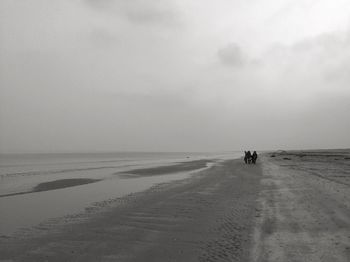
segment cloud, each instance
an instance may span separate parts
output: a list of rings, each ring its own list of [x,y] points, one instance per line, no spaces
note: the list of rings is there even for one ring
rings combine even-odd
[[[84,2],[88,5],[89,5],[94,8],[101,9],[106,9],[110,8],[111,4],[112,6],[114,2],[117,2],[114,0],[84,0]]]
[[[115,46],[119,41],[120,40],[117,35],[112,32],[111,32],[104,28],[100,27],[98,28],[96,28],[92,29],[89,35],[89,37],[93,45],[98,48],[109,48]]]
[[[246,147],[249,142],[255,147],[292,146],[305,147],[349,144],[348,130],[350,122],[345,120],[349,111],[350,51],[350,32],[331,32],[344,29],[345,14],[333,24],[339,15],[338,8],[327,16],[325,7],[320,14],[314,9],[297,14],[300,8],[293,8],[285,22],[285,14],[272,21],[266,21],[277,8],[291,0],[239,1],[151,0],[88,0],[34,1],[30,4],[25,1],[2,0],[0,22],[4,25],[1,31],[0,65],[1,105],[0,125],[5,128],[0,137],[0,142],[10,150],[32,149],[83,150],[87,146],[101,150],[207,150]],[[339,126],[336,140],[325,144],[327,137],[320,130],[332,133],[335,126]],[[116,98],[119,93],[128,94]],[[331,5],[332,0],[323,0]]]
[[[246,62],[246,58],[239,45],[235,43],[231,43],[224,47],[218,50],[217,54],[220,61],[223,65],[235,67],[242,67]]]
[[[179,20],[179,15],[175,7],[169,1],[151,0],[153,1],[133,0],[124,1],[122,0],[85,0],[86,4],[97,11],[119,16],[123,17],[129,21],[136,24],[147,25],[147,24],[154,25],[156,24],[161,25],[173,25],[178,24]]]
[[[261,59],[265,65],[275,70],[275,72],[282,72],[284,76],[287,75],[293,75],[296,77],[301,77],[304,79],[314,79],[322,83],[322,85],[326,85],[332,82],[337,82],[337,87],[340,88],[344,87],[338,82],[346,78],[348,79],[347,75],[350,65],[349,61],[350,55],[350,31],[337,31],[322,34],[299,41],[291,45],[277,45],[270,49]]]

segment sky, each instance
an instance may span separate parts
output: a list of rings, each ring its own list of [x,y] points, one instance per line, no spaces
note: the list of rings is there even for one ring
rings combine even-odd
[[[165,0],[0,0],[0,153],[131,151],[198,151],[342,148],[350,148],[350,1],[346,0]]]

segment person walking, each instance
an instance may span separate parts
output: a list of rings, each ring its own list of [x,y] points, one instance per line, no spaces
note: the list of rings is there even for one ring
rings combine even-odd
[[[247,156],[247,164],[250,164],[252,161],[252,155],[250,151],[251,150],[247,151],[246,158]]]
[[[255,164],[258,157],[257,153],[255,150],[252,155],[252,160],[253,164]]]

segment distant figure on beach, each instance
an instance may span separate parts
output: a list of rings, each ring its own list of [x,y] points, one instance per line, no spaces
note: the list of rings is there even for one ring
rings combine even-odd
[[[245,151],[245,155],[244,160],[246,164],[250,164],[252,160],[252,156],[250,151]]]
[[[257,153],[255,150],[252,155],[252,163],[255,164],[258,157]]]

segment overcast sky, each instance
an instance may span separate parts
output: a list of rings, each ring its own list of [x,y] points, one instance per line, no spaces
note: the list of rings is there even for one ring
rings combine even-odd
[[[0,0],[0,153],[25,152],[120,151],[201,151],[255,149],[339,148],[350,147],[350,0],[113,0]]]

